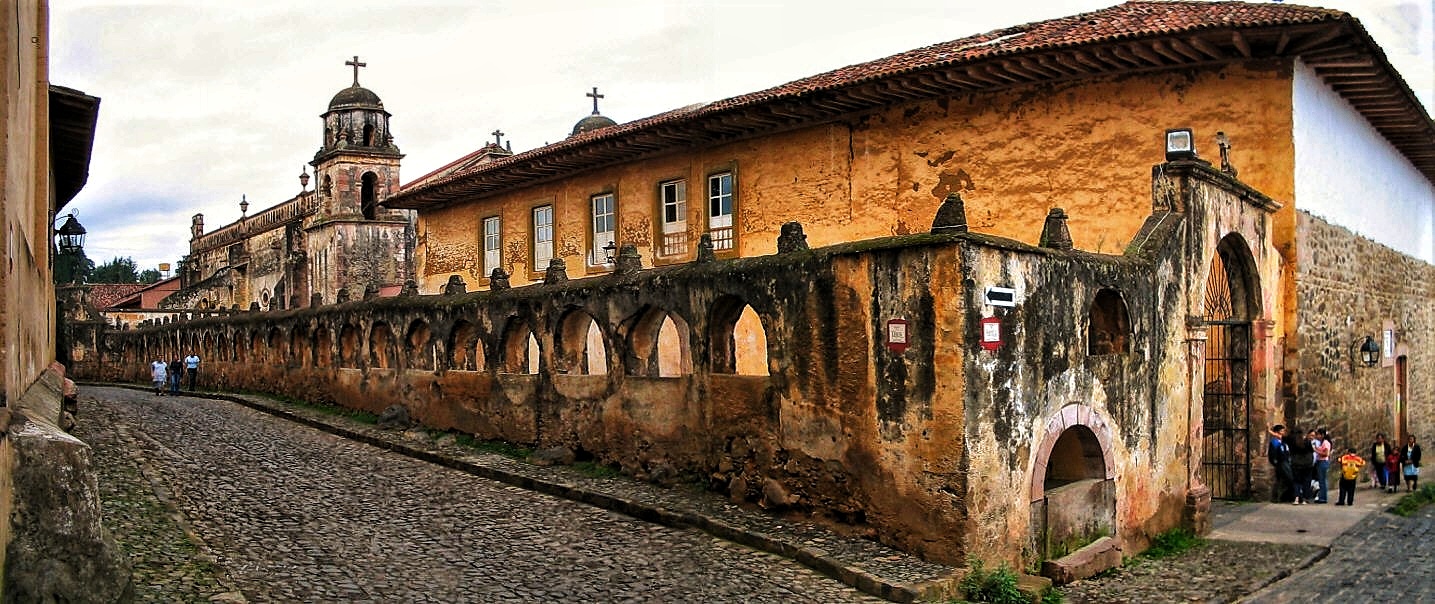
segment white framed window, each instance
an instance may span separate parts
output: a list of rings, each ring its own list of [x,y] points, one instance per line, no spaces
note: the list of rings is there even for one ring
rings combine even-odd
[[[500,266],[501,258],[501,219],[497,216],[483,218],[483,245],[483,276],[491,275],[493,270]]]
[[[554,237],[553,210],[553,205],[545,205],[534,208],[532,212],[532,223],[533,241],[532,254],[533,262],[531,268],[532,272],[540,272],[546,270],[553,257],[553,241]]]
[[[596,266],[608,264],[605,247],[615,241],[616,218],[614,193],[606,193],[592,196],[590,200],[591,222],[591,247],[589,257],[589,265]]]
[[[729,250],[734,248],[733,225],[733,175],[731,171],[709,175],[708,180],[708,229],[715,250]]]
[[[665,256],[682,255],[688,252],[686,189],[686,179],[680,179],[660,183],[661,226],[662,230],[661,254]]]

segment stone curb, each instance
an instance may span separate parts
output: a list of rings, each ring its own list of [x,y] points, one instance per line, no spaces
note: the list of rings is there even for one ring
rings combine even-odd
[[[620,513],[640,520],[673,528],[696,529],[713,536],[786,558],[864,593],[890,601],[905,604],[927,597],[942,596],[955,584],[955,579],[915,587],[890,581],[859,568],[849,566],[820,549],[789,542],[778,536],[746,529],[696,512],[673,510],[552,481],[548,481],[444,456],[353,431],[328,423],[304,417],[237,396],[222,393],[184,391],[181,396],[227,401],[348,439],[490,480]],[[148,391],[148,387],[121,383],[85,382],[86,385]]]

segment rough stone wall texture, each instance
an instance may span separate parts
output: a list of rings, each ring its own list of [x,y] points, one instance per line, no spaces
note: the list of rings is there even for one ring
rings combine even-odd
[[[1400,419],[1397,397],[1397,357],[1404,356],[1408,362],[1407,430],[1426,442],[1435,439],[1435,374],[1428,370],[1435,331],[1435,267],[1374,242],[1310,214],[1300,212],[1298,235],[1298,260],[1294,269],[1300,321],[1295,334],[1288,336],[1297,341],[1284,366],[1292,395],[1287,408],[1289,421],[1304,426],[1326,425],[1335,432],[1337,447],[1354,446],[1361,452],[1373,441],[1374,433],[1396,434]],[[1376,367],[1362,367],[1356,360],[1359,339],[1369,334],[1379,342],[1386,324],[1394,328],[1397,348]]]
[[[514,285],[540,280],[543,267],[529,266],[533,206],[555,205],[556,256],[564,258],[571,275],[579,275],[589,231],[588,200],[594,193],[614,191],[618,210],[618,241],[637,245],[647,266],[692,259],[697,235],[706,230],[706,175],[730,168],[736,175],[737,256],[772,253],[782,222],[801,221],[813,246],[926,231],[947,192],[962,193],[972,229],[1035,244],[1048,209],[1057,204],[1069,210],[1076,248],[1120,254],[1149,213],[1147,167],[1162,160],[1161,135],[1166,127],[1190,126],[1197,132],[1199,150],[1214,157],[1214,133],[1224,130],[1233,142],[1232,155],[1244,182],[1280,201],[1293,197],[1290,65],[1250,61],[1202,70],[1184,70],[1106,77],[914,102],[836,122],[592,170],[547,183],[423,212],[418,224],[417,279],[423,292],[437,292],[455,273],[475,288],[485,285],[479,241],[481,220],[489,215],[502,218],[504,263]],[[660,256],[659,183],[676,178],[687,178],[687,228],[692,238],[688,253],[671,258]]]

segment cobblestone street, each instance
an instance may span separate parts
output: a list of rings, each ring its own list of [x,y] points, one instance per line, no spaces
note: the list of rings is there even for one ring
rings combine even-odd
[[[1310,567],[1251,596],[1246,602],[1264,604],[1291,602],[1362,602],[1366,601],[1435,602],[1435,557],[1432,553],[1432,545],[1435,541],[1435,506],[1427,506],[1408,519],[1386,513],[1372,514],[1333,542],[1328,556]]]
[[[262,602],[761,601],[804,602],[878,601],[788,560],[688,530],[666,528],[593,507],[500,484],[340,438],[223,401],[184,397],[162,397],[128,389],[87,387],[81,400],[81,436],[94,447],[106,501],[106,521],[136,563],[136,587],[139,601],[205,601],[214,598]],[[166,514],[166,502],[181,514]]]

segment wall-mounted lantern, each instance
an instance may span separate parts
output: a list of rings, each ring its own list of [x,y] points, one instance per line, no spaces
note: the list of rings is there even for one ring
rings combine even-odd
[[[1358,359],[1361,364],[1366,367],[1374,367],[1380,362],[1380,346],[1372,336],[1366,335],[1359,342],[1357,350]]]
[[[611,240],[601,248],[603,250],[605,259],[607,264],[613,264],[616,256],[617,246],[614,241]]]
[[[301,183],[301,192],[307,192],[307,186],[310,180],[310,176],[307,171],[307,166],[303,166],[301,174],[298,178]]]
[[[63,225],[57,229],[56,240],[58,251],[63,254],[77,254],[82,248],[87,231],[78,221],[73,212],[68,215]]]
[[[1191,128],[1167,129],[1165,136],[1165,155],[1166,161],[1195,160],[1197,156],[1194,146],[1194,137]]]

